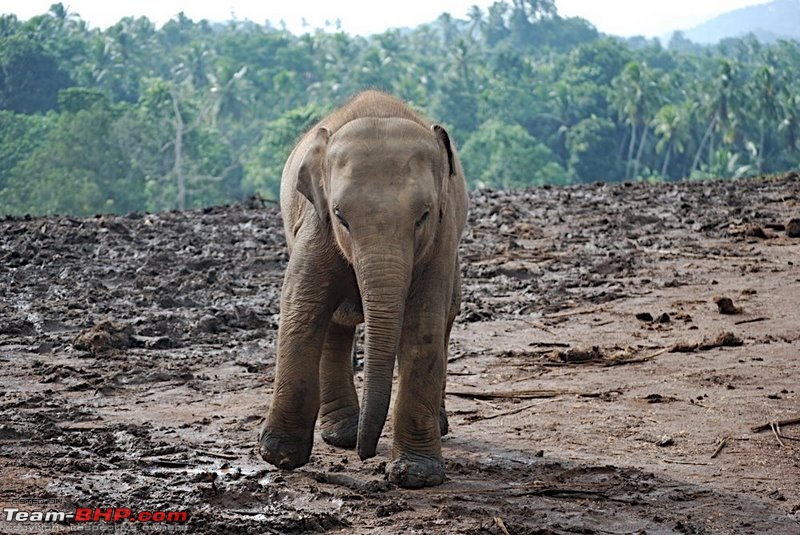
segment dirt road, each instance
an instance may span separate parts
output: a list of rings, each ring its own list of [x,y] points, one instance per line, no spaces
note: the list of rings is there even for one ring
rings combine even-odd
[[[353,452],[336,450],[317,437],[311,463],[293,472],[280,472],[257,458],[254,445],[271,394],[280,285],[287,257],[277,207],[258,203],[192,212],[79,219],[64,217],[0,220],[0,507],[32,508],[21,504],[32,498],[49,499],[52,509],[69,512],[78,507],[126,507],[136,511],[188,511],[188,533],[381,533],[606,534],[611,533],[800,534],[800,426],[791,422],[800,417],[800,241],[789,221],[800,216],[800,179],[794,174],[776,179],[701,183],[596,185],[511,192],[477,191],[462,249],[466,298],[453,335],[448,381],[451,432],[444,441],[448,479],[441,487],[412,491],[393,487],[382,478],[392,431],[388,423],[376,458],[362,463]],[[94,532],[154,530],[157,525],[92,523]],[[20,532],[21,524],[2,517],[0,533]],[[783,421],[784,425],[754,433],[753,426]],[[57,529],[76,532],[88,526],[68,522]]]

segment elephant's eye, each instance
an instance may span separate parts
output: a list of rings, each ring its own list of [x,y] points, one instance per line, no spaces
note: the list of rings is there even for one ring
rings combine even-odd
[[[421,217],[416,223],[417,228],[421,227],[428,218],[430,214],[430,210],[426,210],[424,214]]]
[[[349,231],[349,225],[342,214],[338,208],[334,209],[334,214],[340,223],[345,229]]]

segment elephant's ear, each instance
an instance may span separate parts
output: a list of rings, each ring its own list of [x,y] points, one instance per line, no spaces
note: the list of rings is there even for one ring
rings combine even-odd
[[[441,184],[436,184],[440,189],[440,218],[444,213],[446,206],[450,180],[457,174],[454,150],[448,133],[441,125],[435,124],[430,128],[437,139],[441,154],[442,168],[442,179]]]
[[[325,127],[320,127],[316,132],[299,168],[297,183],[297,190],[307,198],[314,206],[321,222],[325,224],[329,218],[324,181],[324,162],[331,131]]]

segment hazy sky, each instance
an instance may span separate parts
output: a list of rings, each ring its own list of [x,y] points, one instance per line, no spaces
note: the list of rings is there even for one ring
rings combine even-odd
[[[302,31],[301,19],[305,18],[312,27],[322,27],[326,21],[341,20],[343,29],[351,33],[366,34],[380,32],[388,28],[410,26],[432,21],[445,11],[457,18],[465,18],[470,6],[478,5],[485,10],[494,0],[404,0],[389,2],[354,0],[219,0],[212,1],[164,0],[139,0],[135,2],[100,0],[62,0],[69,11],[78,14],[92,26],[105,28],[125,16],[146,16],[160,25],[181,11],[194,20],[205,18],[215,21],[227,20],[231,18],[246,19],[259,23],[269,20],[276,25],[283,19],[292,31]],[[764,3],[765,0],[673,0],[656,2],[637,0],[555,0],[561,15],[568,16],[580,16],[590,21],[602,32],[625,36],[637,35],[660,36],[677,29],[689,28],[719,13],[749,5]],[[56,0],[0,0],[0,13],[6,14],[13,13],[23,20],[46,12]]]

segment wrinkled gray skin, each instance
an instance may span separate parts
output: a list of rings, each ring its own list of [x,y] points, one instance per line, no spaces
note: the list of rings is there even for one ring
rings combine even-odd
[[[363,93],[308,132],[290,155],[284,170],[281,186],[281,206],[290,257],[283,285],[274,392],[267,420],[258,440],[263,459],[286,470],[306,464],[311,453],[315,421],[319,413],[323,439],[334,446],[356,448],[361,459],[373,458],[388,413],[396,355],[398,360],[399,385],[393,413],[392,462],[386,467],[389,480],[406,488],[439,485],[445,479],[440,436],[448,431],[443,395],[450,330],[460,304],[460,280],[457,247],[466,220],[468,200],[462,168],[445,129],[428,123],[401,102],[385,94],[371,91]],[[354,386],[350,357],[355,325],[365,322],[365,373],[361,407]]]

